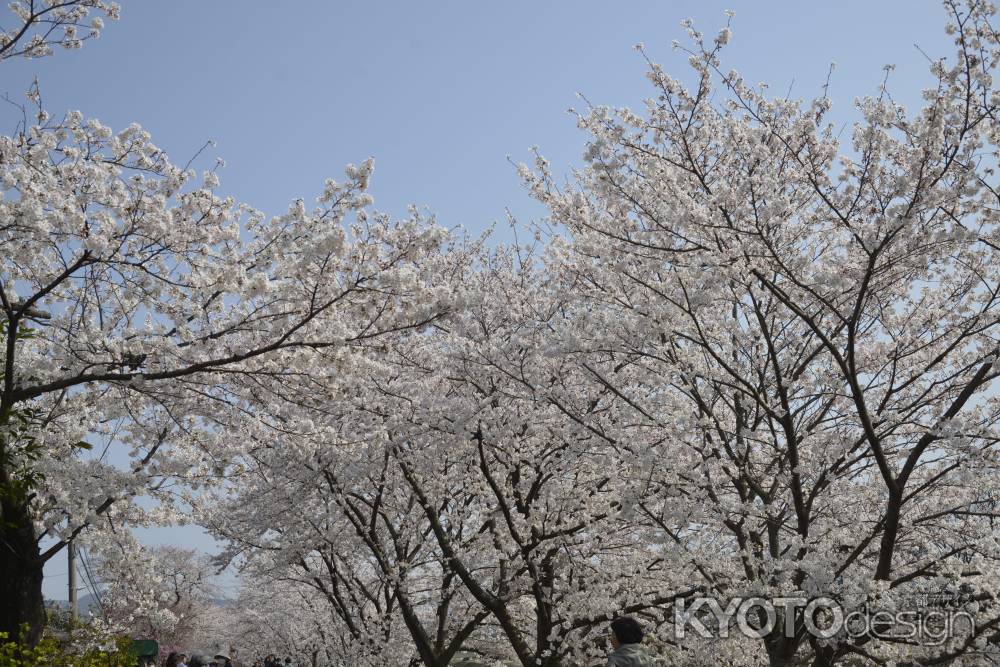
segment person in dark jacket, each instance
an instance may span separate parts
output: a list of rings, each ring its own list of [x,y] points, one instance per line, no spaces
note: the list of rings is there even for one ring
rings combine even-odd
[[[642,627],[633,617],[623,616],[611,621],[611,641],[614,651],[609,655],[607,667],[654,667],[654,662],[641,645],[643,637]]]

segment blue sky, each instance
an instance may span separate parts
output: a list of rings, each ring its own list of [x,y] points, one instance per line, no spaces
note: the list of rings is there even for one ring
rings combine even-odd
[[[0,92],[19,99],[37,74],[49,112],[77,109],[118,129],[135,120],[152,132],[154,141],[182,165],[210,138],[218,143],[194,165],[204,169],[225,158],[221,190],[272,214],[282,212],[294,198],[314,199],[326,177],[341,178],[344,164],[376,157],[372,192],[377,208],[402,216],[410,203],[430,209],[446,227],[461,225],[476,233],[505,218],[507,209],[524,221],[542,213],[524,192],[508,159],[527,161],[535,144],[561,175],[578,163],[585,139],[565,109],[581,105],[577,91],[596,104],[639,107],[649,93],[642,58],[631,47],[638,42],[673,75],[686,75],[685,56],[671,51],[671,40],[685,38],[679,22],[689,16],[709,36],[725,23],[724,9],[734,9],[734,40],[725,51],[724,66],[739,69],[749,81],[768,81],[773,93],[807,98],[819,93],[831,61],[838,63],[830,90],[838,122],[852,122],[852,100],[876,90],[887,62],[898,65],[889,82],[897,101],[916,107],[921,88],[929,84],[926,60],[914,44],[933,57],[951,55],[940,4],[929,0],[806,2],[785,0],[755,3],[726,0],[633,1],[551,0],[544,2],[300,0],[294,3],[254,0],[123,0],[122,18],[79,52],[60,52],[44,60],[4,62]],[[143,531],[149,542],[172,541],[211,551],[211,541],[192,528]],[[65,560],[60,558],[47,569],[46,595],[65,599]],[[0,130],[13,129],[16,114],[0,110]]]

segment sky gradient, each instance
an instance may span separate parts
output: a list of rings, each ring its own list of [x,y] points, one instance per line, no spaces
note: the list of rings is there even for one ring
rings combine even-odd
[[[225,159],[220,191],[275,215],[299,196],[311,202],[327,177],[341,179],[345,163],[376,157],[372,191],[377,208],[401,217],[410,203],[429,209],[445,227],[463,226],[475,234],[506,218],[507,209],[524,222],[543,213],[524,191],[510,162],[530,161],[530,147],[537,145],[558,174],[570,174],[587,140],[565,109],[586,106],[575,94],[581,91],[593,104],[639,108],[650,91],[641,56],[631,48],[638,41],[671,74],[689,79],[685,55],[671,51],[671,41],[686,39],[679,22],[689,16],[710,39],[725,23],[725,9],[735,10],[733,41],[724,52],[723,69],[738,68],[748,81],[767,81],[773,94],[805,98],[819,94],[831,62],[838,63],[830,87],[837,123],[853,123],[853,99],[876,91],[888,62],[898,66],[889,79],[895,100],[915,108],[930,81],[925,53],[934,58],[952,54],[940,4],[929,0],[844,1],[839,3],[631,0],[613,3],[582,0],[526,2],[304,0],[294,3],[236,0],[123,0],[122,18],[79,52],[59,52],[45,60],[4,62],[0,91],[18,101],[37,75],[46,106],[54,116],[73,108],[119,129],[137,120],[179,165],[188,161],[208,139],[217,142],[193,166],[211,169],[217,156]],[[211,552],[212,542],[195,528],[141,531],[149,543],[173,542]],[[65,599],[65,559],[60,557],[46,569],[45,595]],[[12,131],[19,114],[10,106],[0,113],[2,131]]]

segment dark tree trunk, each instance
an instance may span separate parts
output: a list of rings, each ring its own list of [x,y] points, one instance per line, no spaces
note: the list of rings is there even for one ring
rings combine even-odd
[[[789,646],[789,642],[780,639],[776,641],[766,641],[765,645],[768,653],[768,663],[769,667],[791,667],[796,665],[794,648]]]
[[[834,648],[827,646],[821,646],[814,642],[814,657],[812,663],[812,667],[832,667],[836,664],[838,656],[837,652]]]
[[[30,646],[36,645],[40,638],[45,622],[45,613],[42,591],[43,567],[33,524],[24,505],[20,503],[3,502],[0,520],[0,632],[7,633],[8,638],[21,641]]]

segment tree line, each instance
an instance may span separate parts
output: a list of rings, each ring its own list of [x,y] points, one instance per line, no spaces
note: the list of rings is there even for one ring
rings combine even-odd
[[[0,138],[0,300],[5,324],[0,416],[0,598],[0,632],[30,625],[29,644],[41,634],[41,567],[73,538],[108,545],[110,526],[143,519],[136,495],[158,498],[160,516],[192,516],[227,545],[221,560],[236,563],[281,611],[246,622],[261,636],[313,657],[315,663],[446,665],[465,659],[552,666],[596,663],[605,652],[607,620],[623,612],[643,619],[669,665],[938,664],[995,656],[1000,612],[996,607],[997,348],[1000,193],[996,190],[1000,95],[992,82],[1000,51],[992,5],[971,0],[944,4],[955,56],[932,62],[923,108],[909,113],[883,88],[860,101],[847,145],[827,119],[833,101],[825,94],[806,102],[771,96],[721,65],[730,27],[709,39],[689,24],[690,85],[648,62],[652,96],[642,113],[593,106],[577,116],[588,146],[573,182],[559,182],[540,153],[518,173],[548,215],[529,229],[532,242],[505,244],[451,233],[415,212],[400,221],[372,210],[367,190],[374,163],[347,166],[344,182],[328,180],[314,208],[297,201],[273,219],[218,193],[218,178],[174,165],[138,125],[117,132],[75,113],[53,119],[33,94],[17,132]],[[942,595],[977,619],[934,644],[880,630],[820,638],[797,611],[757,636],[679,633],[677,608],[698,598],[825,596],[849,611],[894,612]],[[117,16],[111,3],[18,3],[19,29],[7,32],[0,55],[43,55],[53,44],[75,48],[88,11]],[[127,471],[95,454],[113,445],[131,452]]]

